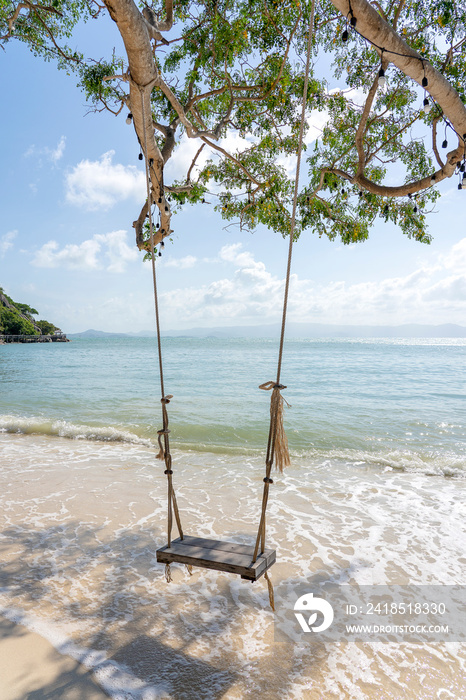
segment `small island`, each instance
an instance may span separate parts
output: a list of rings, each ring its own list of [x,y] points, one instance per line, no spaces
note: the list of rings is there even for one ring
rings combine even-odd
[[[33,317],[39,315],[38,311],[27,304],[16,302],[4,292],[4,288],[0,287],[0,344],[9,343],[54,342],[71,342],[59,328],[49,321],[43,320],[36,321]]]

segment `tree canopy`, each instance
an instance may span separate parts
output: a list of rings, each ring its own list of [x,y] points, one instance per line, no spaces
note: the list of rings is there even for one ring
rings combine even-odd
[[[131,0],[54,0],[47,2],[2,0],[0,15],[0,42],[5,49],[12,40],[24,41],[39,57],[56,60],[59,67],[76,73],[79,84],[96,111],[106,109],[133,124],[139,144],[147,160],[151,194],[157,221],[156,244],[169,235],[174,225],[172,216],[181,205],[202,202],[207,193],[214,194],[223,218],[252,230],[261,223],[285,236],[289,233],[293,178],[286,165],[296,155],[304,80],[304,56],[309,24],[313,15],[313,62],[306,99],[307,128],[319,129],[306,148],[295,235],[306,229],[348,243],[365,239],[377,218],[395,223],[407,236],[429,243],[426,216],[439,195],[438,183],[458,173],[461,189],[465,167],[466,119],[466,6],[462,0],[335,0],[202,0],[167,0],[137,5]],[[114,20],[123,39],[126,55],[94,59],[69,48],[77,22]],[[168,183],[164,177],[165,165],[186,139],[195,139],[199,147],[182,180]],[[138,247],[147,250],[147,200],[134,224]]]

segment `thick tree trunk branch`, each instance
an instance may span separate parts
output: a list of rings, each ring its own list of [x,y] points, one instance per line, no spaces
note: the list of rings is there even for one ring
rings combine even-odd
[[[104,0],[112,18],[117,24],[125,45],[128,59],[130,78],[130,95],[129,99],[136,133],[140,144],[149,163],[149,170],[151,185],[151,189],[154,194],[154,200],[160,212],[160,229],[165,237],[171,233],[170,220],[170,209],[164,195],[163,173],[164,163],[164,157],[157,144],[155,137],[151,106],[151,94],[153,87],[159,82],[159,74],[153,55],[151,44],[151,37],[147,27],[147,23],[132,0]],[[137,238],[140,242],[141,236],[136,226]],[[141,212],[138,221],[142,230]]]
[[[457,161],[463,156],[464,148],[463,134],[466,138],[466,108],[457,92],[443,76],[428,61],[424,61],[420,55],[406,44],[391,26],[377,12],[367,0],[351,0],[351,7],[354,15],[357,19],[357,31],[371,42],[385,49],[384,56],[405,74],[421,85],[424,74],[428,80],[427,90],[443,111],[444,115],[451,123],[458,135],[458,147],[447,155],[447,161],[442,169],[436,173],[437,181],[449,177],[454,173]],[[406,185],[396,188],[385,188],[371,183],[370,191],[391,196],[399,196],[405,193]],[[346,17],[350,14],[350,8],[348,0],[331,0],[332,4]],[[411,183],[415,188],[408,191],[417,191],[429,186],[430,178],[426,178],[415,183]],[[360,184],[369,189],[368,182],[365,178],[358,178]],[[400,189],[400,195],[394,194]]]

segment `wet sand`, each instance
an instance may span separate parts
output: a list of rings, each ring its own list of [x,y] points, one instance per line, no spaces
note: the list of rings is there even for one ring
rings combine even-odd
[[[323,700],[422,700],[466,698],[466,644],[333,643],[311,648],[305,639],[300,645],[274,643],[274,619],[263,580],[253,584],[209,570],[195,570],[191,577],[182,566],[173,566],[173,582],[168,584],[154,554],[166,539],[166,479],[149,448],[34,436],[0,434],[0,614],[32,630],[33,636],[4,620],[1,631],[4,648],[0,648],[0,700],[88,700],[97,689],[93,679],[117,700],[155,700],[160,697],[181,700]],[[363,585],[397,584],[462,585],[465,570],[464,481],[394,470],[388,466],[317,458],[298,461],[288,473],[276,478],[268,517],[268,540],[277,550],[277,563],[271,571],[277,600],[284,606],[297,586],[319,587],[321,583]],[[257,525],[263,466],[256,459],[176,452],[177,494],[186,532],[249,544]],[[24,659],[17,671],[6,657]],[[94,669],[93,677],[83,669]]]
[[[59,653],[46,639],[22,626],[0,616],[0,700],[99,700],[109,697],[93,679],[89,671],[70,657]]]

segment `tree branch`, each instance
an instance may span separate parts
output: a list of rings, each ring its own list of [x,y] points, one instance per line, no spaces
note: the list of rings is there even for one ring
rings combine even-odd
[[[462,157],[464,149],[464,140],[461,135],[466,135],[466,109],[456,91],[438,70],[415,51],[407,45],[395,31],[376,11],[367,0],[351,0],[351,8],[357,20],[357,29],[360,34],[376,45],[384,48],[391,62],[405,74],[420,85],[425,74],[428,80],[428,92],[439,105],[459,136],[457,148],[448,154],[447,161],[441,172],[440,180],[449,177],[454,173],[457,161]],[[332,4],[346,17],[350,11],[349,0],[331,0]],[[410,191],[418,191],[430,185],[430,177],[412,184],[414,189]],[[392,193],[386,196],[398,196],[393,193],[399,188],[387,188]],[[404,195],[406,186],[401,188]],[[419,188],[421,182],[425,184]]]

